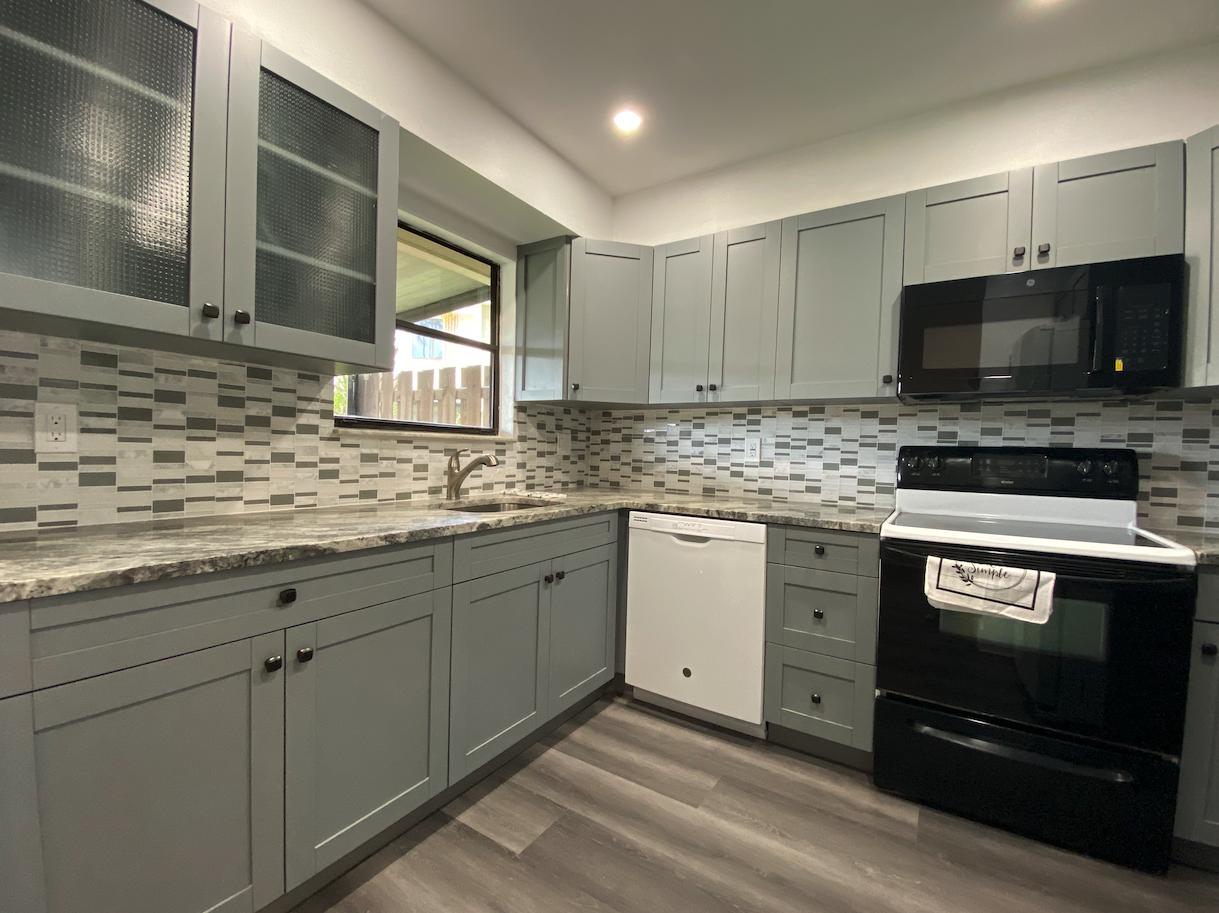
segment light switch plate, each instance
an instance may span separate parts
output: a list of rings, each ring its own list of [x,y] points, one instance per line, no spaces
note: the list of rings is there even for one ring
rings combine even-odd
[[[40,402],[35,404],[35,452],[40,453],[76,453],[78,449],[78,412],[75,404],[53,403],[44,403]]]

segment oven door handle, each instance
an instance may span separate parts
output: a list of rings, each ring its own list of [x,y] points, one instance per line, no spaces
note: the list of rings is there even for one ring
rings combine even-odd
[[[1075,583],[1088,583],[1105,585],[1127,583],[1136,583],[1142,586],[1178,586],[1184,581],[1188,581],[1192,575],[1185,574],[1159,577],[1155,578],[1145,577],[1140,578],[1122,575],[1106,576],[1075,574],[1068,570],[1057,570],[1052,564],[1041,569],[1056,573],[1059,580]],[[921,553],[887,545],[889,553],[924,563],[928,557],[936,557],[952,559],[951,545],[935,552]],[[961,560],[978,561],[976,557],[966,556]],[[1017,560],[1011,566],[1020,566]]]
[[[1104,768],[1081,764],[1002,744],[989,740],[952,732],[919,722],[915,722],[911,724],[916,733],[974,751],[1021,763],[1029,764],[1056,771],[1116,784],[1132,784],[1135,780],[1134,775],[1126,770]]]

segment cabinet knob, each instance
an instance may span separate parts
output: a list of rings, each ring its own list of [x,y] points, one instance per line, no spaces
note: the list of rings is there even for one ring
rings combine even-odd
[[[814,545],[814,551],[815,555],[820,556],[824,556],[825,552],[825,545]]]
[[[267,672],[275,672],[279,670],[283,667],[283,659],[282,655],[274,655],[264,660],[264,666]]]
[[[559,571],[554,574],[556,580],[561,581],[565,579],[566,575],[566,571]]]
[[[248,325],[251,321],[251,315],[248,311],[241,309],[235,309],[233,316],[234,323],[241,325]]]
[[[704,385],[702,384],[696,384],[695,388],[696,392],[700,393],[704,391]]]
[[[215,303],[207,302],[203,304],[201,311],[202,317],[212,319],[220,317],[220,309]]]
[[[1045,256],[1049,254],[1051,250],[1051,245],[1048,243],[1040,243],[1037,251],[1039,256]]]
[[[573,382],[571,385],[571,391],[575,392],[580,390],[580,384],[577,382]]]
[[[302,663],[306,663],[312,660],[314,656],[314,648],[308,646],[297,649],[296,654],[298,662]]]
[[[554,582],[555,578],[554,574],[547,574],[542,578],[546,584],[550,584]]]
[[[297,600],[298,593],[296,587],[290,587],[280,591],[278,598],[281,605],[289,605],[293,603]]]
[[[709,384],[709,389],[711,392],[715,392],[718,390],[718,386],[716,383],[713,383]]]
[[[1013,249],[1013,259],[1019,259],[1023,258],[1026,254],[1026,247],[1022,245],[1023,246],[1018,246]]]
[[[893,375],[889,374],[882,375],[881,381],[883,385],[889,385],[893,383],[894,379]]]
[[[816,705],[820,705],[822,701],[821,695],[818,693],[813,693],[811,696],[811,702]]]
[[[1203,643],[1201,647],[1201,652],[1203,656],[1212,657],[1219,655],[1219,645],[1212,643]]]
[[[824,618],[824,610],[820,609],[813,609],[813,617],[820,620]]]
[[[682,672],[683,677],[688,678],[692,677],[692,670],[688,667],[683,667]]]

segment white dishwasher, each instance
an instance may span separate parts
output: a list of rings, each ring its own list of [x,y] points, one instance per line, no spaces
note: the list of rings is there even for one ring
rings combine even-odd
[[[638,512],[630,513],[625,677],[639,698],[659,703],[674,702],[679,710],[701,709],[705,718],[731,726],[735,720],[749,725],[744,731],[755,731],[762,725],[766,525],[760,524]]]

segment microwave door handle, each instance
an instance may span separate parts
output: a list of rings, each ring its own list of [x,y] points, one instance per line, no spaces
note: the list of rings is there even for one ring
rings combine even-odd
[[[1097,767],[1078,763],[1003,744],[990,740],[953,732],[919,722],[915,722],[911,725],[917,734],[955,745],[969,750],[983,753],[1019,763],[1029,764],[1051,770],[1116,784],[1132,784],[1135,780],[1134,775],[1126,770]]]

